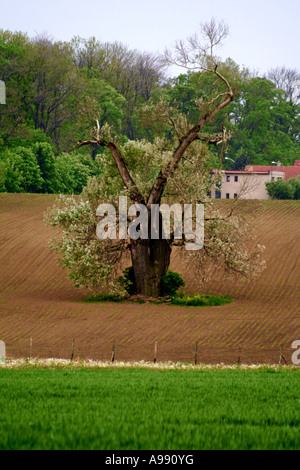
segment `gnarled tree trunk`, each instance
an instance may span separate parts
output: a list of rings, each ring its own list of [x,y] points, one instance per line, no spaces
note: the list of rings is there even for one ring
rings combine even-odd
[[[147,240],[139,239],[137,240],[131,240],[131,244],[130,248],[131,252],[132,264],[135,278],[137,295],[138,294],[151,297],[158,297],[162,295],[162,278],[167,272],[170,263],[171,247],[168,240],[162,239],[155,240],[149,239]]]

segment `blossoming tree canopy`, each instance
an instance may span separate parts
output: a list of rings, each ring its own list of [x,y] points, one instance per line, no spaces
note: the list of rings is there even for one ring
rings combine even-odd
[[[77,142],[78,147],[90,145],[99,147],[100,177],[91,179],[83,193],[83,200],[79,205],[71,198],[53,212],[52,223],[63,228],[63,240],[56,246],[63,255],[63,259],[77,285],[99,285],[109,278],[116,277],[115,268],[126,250],[130,252],[137,294],[153,297],[161,296],[162,278],[168,271],[173,246],[182,246],[187,240],[177,240],[174,233],[166,240],[161,231],[157,237],[151,237],[151,212],[153,206],[161,205],[163,197],[180,204],[205,203],[210,185],[209,156],[208,145],[215,145],[222,150],[230,136],[223,123],[219,133],[211,134],[202,132],[232,101],[234,96],[234,77],[230,70],[221,66],[213,51],[229,33],[225,24],[212,21],[202,25],[201,38],[195,35],[185,42],[177,42],[174,53],[166,52],[165,59],[167,63],[179,65],[198,74],[199,82],[203,79],[210,85],[202,98],[197,100],[197,115],[190,120],[179,112],[172,103],[162,100],[145,109],[145,114],[158,121],[169,130],[164,137],[159,134],[154,140],[122,141],[114,136],[108,123],[103,125],[97,115],[94,119],[97,124],[92,139]],[[233,224],[229,216],[211,214],[208,208],[204,219],[205,229],[203,250],[193,251],[193,259],[202,269],[204,256],[209,256],[219,263],[223,262],[227,269],[245,274],[254,270],[250,262],[253,258],[245,250],[246,244],[242,245],[242,231],[245,236],[250,233],[236,218]],[[96,216],[97,207],[102,203],[114,204],[118,215],[118,197],[125,195],[132,204],[140,205],[147,211],[149,236],[137,238],[129,236],[125,239],[113,240],[106,238],[100,241],[96,234],[97,221]]]

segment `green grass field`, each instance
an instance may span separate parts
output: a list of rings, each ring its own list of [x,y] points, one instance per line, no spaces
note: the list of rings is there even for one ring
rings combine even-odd
[[[147,450],[244,449],[300,449],[300,417],[299,368],[282,368],[190,370],[170,370],[127,368],[90,369],[86,368],[36,369],[28,367],[23,369],[11,369],[3,367],[0,371],[0,450],[58,449]]]

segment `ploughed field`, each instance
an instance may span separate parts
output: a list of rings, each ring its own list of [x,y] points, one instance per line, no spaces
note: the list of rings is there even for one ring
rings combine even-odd
[[[191,266],[183,263],[177,252],[173,253],[170,269],[180,272],[186,282],[186,291],[233,296],[234,302],[216,307],[181,307],[173,305],[126,303],[87,303],[82,301],[90,292],[74,288],[66,270],[57,264],[57,256],[47,248],[50,238],[58,233],[56,229],[45,225],[42,214],[55,202],[56,195],[18,194],[0,194],[0,340],[5,341],[7,358],[56,358],[111,361],[113,341],[115,344],[115,361],[153,361],[155,342],[157,362],[194,362],[197,341],[197,363],[252,364],[264,363],[269,364],[292,364],[292,343],[300,338],[300,201],[243,201],[246,213],[254,212],[253,222],[259,243],[266,246],[265,256],[267,268],[253,281],[231,279],[225,281],[217,271],[213,280],[203,286],[199,284]],[[227,204],[229,201],[216,201],[215,204]]]

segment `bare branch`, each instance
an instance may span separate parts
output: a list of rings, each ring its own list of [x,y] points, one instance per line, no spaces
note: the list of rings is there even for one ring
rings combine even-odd
[[[208,22],[201,24],[201,33],[202,39],[196,34],[189,37],[185,42],[181,40],[175,42],[175,49],[173,54],[168,50],[165,51],[165,62],[191,70],[195,70],[212,71],[217,64],[217,63],[214,57],[214,49],[222,44],[223,40],[229,35],[229,27],[222,21],[218,23],[214,17]]]
[[[218,145],[226,143],[232,136],[233,134],[229,130],[228,134],[224,125],[222,133],[215,134],[211,135],[197,135],[196,139],[207,142],[208,143],[214,145]]]
[[[102,145],[100,140],[89,140],[83,141],[79,140],[78,142],[77,140],[77,147],[81,147],[87,145],[100,145],[98,146]]]
[[[91,145],[96,144],[99,146],[104,146],[108,148],[115,162],[117,168],[124,184],[128,191],[129,196],[132,201],[141,203],[143,202],[143,198],[138,189],[128,170],[124,160],[119,150],[116,145],[112,142],[108,142],[102,139],[98,140],[77,141],[77,147],[81,147],[85,145]]]
[[[208,38],[210,42],[210,52],[211,56],[213,55],[213,51],[214,47],[220,46],[225,38],[227,37],[229,33],[229,29],[228,25],[224,23],[224,21],[217,23],[215,18],[213,17],[210,21],[203,24],[202,25],[202,32],[203,36]]]
[[[165,169],[166,170],[160,172],[152,188],[146,205],[151,208],[151,204],[159,203],[165,187],[169,178],[177,168],[181,159],[189,145],[198,138],[200,130],[209,122],[226,106],[233,100],[233,93],[229,85],[230,90],[216,106],[210,111],[200,118],[198,122],[188,132],[181,140],[179,145],[173,154],[173,157]]]
[[[190,70],[197,70],[213,74],[225,84],[227,91],[218,93],[211,101],[206,104],[203,114],[196,123],[179,141],[179,145],[174,152],[171,160],[164,171],[160,171],[150,193],[147,203],[148,207],[155,203],[159,202],[169,178],[177,168],[186,150],[193,141],[198,140],[204,140],[209,143],[220,144],[224,144],[229,137],[224,129],[222,136],[215,136],[214,139],[200,136],[199,133],[204,126],[209,122],[226,106],[233,100],[233,91],[228,81],[218,70],[218,65],[213,56],[214,48],[222,43],[223,39],[228,35],[229,30],[224,22],[216,23],[214,17],[210,22],[202,25],[202,36],[208,41],[203,45],[196,34],[188,38],[187,42],[179,41],[176,42],[174,55],[168,51],[165,52],[165,61],[171,64],[183,67]]]

